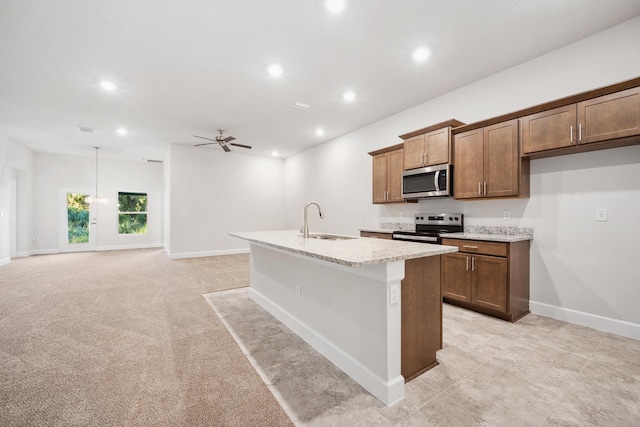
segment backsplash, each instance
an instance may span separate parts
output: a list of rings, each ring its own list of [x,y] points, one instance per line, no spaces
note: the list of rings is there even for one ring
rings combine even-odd
[[[382,222],[381,224],[381,228],[384,229],[401,230],[414,231],[415,229],[415,224],[413,223],[391,222]]]
[[[480,226],[468,225],[464,227],[464,233],[477,234],[489,234],[512,235],[522,235],[533,236],[533,228],[521,227],[490,226]]]

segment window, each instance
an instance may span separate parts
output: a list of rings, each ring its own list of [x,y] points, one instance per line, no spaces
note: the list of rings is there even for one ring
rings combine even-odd
[[[147,193],[118,192],[118,218],[119,234],[147,234]]]

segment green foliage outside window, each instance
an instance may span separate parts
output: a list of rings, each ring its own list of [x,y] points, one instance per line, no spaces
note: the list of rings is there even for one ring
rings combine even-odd
[[[68,243],[85,243],[89,242],[89,206],[84,199],[88,196],[84,194],[68,193],[67,196],[68,222]]]
[[[119,234],[147,234],[147,193],[138,193],[118,192],[118,214]]]

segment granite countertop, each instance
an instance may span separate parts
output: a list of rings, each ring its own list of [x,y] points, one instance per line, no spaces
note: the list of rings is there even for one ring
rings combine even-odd
[[[476,226],[466,226],[463,233],[451,233],[441,234],[442,237],[457,239],[480,240],[486,241],[509,242],[516,242],[520,241],[533,240],[533,228],[515,227],[498,227]]]
[[[302,238],[299,230],[281,230],[277,231],[245,232],[233,232],[228,235],[254,243],[343,265],[351,267],[359,267],[402,260],[439,255],[458,251],[456,247],[399,241],[393,240],[364,238],[354,237],[344,240],[330,240],[310,238],[306,239]]]

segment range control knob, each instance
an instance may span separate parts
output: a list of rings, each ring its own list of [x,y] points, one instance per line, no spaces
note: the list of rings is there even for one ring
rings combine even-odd
[[[449,217],[450,222],[452,220],[454,219],[451,217]]]

